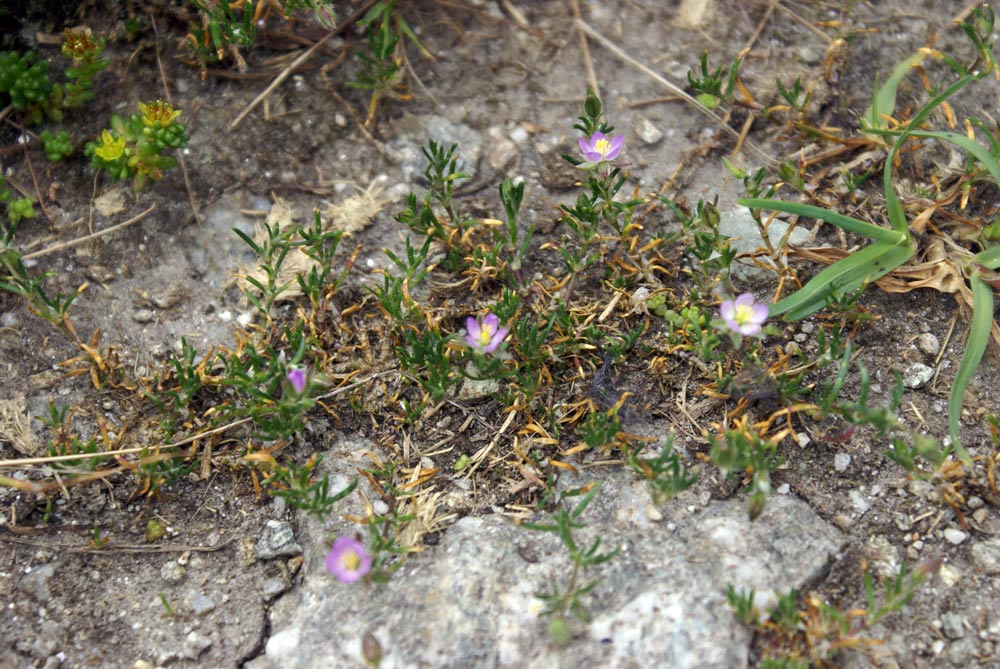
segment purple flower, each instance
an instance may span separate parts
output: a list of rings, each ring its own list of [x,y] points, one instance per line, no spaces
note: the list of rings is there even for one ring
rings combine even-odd
[[[497,316],[490,312],[480,321],[471,316],[467,318],[467,333],[464,340],[476,353],[493,353],[500,345],[508,333],[510,329],[499,327],[499,320]]]
[[[720,315],[725,321],[727,328],[733,332],[742,335],[756,335],[761,331],[763,323],[768,319],[769,307],[765,304],[756,302],[754,296],[750,293],[743,293],[734,300],[723,301],[720,308]]]
[[[345,583],[355,583],[370,571],[372,559],[361,543],[350,537],[340,537],[334,543],[325,560],[327,569],[338,579]]]
[[[593,134],[590,138],[589,143],[581,137],[578,141],[584,156],[588,162],[595,163],[614,160],[618,156],[623,144],[624,139],[623,135],[617,135],[609,140],[602,132],[598,131]]]
[[[300,395],[305,391],[307,378],[305,370],[293,367],[288,370],[286,377],[295,393]]]

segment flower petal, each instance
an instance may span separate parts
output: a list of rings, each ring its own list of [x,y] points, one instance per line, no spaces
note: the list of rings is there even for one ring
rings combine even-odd
[[[732,326],[733,319],[736,313],[736,303],[732,300],[724,300],[720,306],[720,314],[723,319],[727,321],[727,325]]]
[[[751,318],[754,323],[762,324],[767,320],[769,313],[769,308],[767,304],[763,303],[758,303],[754,305]]]

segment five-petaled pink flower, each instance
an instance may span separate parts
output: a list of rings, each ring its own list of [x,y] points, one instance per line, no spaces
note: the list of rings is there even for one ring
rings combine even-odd
[[[304,391],[306,387],[306,373],[304,369],[292,367],[288,371],[286,377],[295,393],[301,395]]]
[[[373,560],[360,542],[350,537],[340,537],[334,543],[325,560],[327,569],[338,579],[345,583],[355,583],[369,572]]]
[[[728,329],[735,333],[742,335],[756,335],[761,331],[763,323],[768,319],[769,309],[766,304],[756,302],[754,296],[749,293],[743,293],[734,300],[723,301],[720,308],[720,313],[725,322]]]
[[[613,160],[618,156],[624,141],[623,135],[616,135],[609,140],[602,132],[598,131],[591,136],[589,142],[582,138],[578,140],[581,149],[586,160],[592,163],[599,163]]]
[[[467,333],[464,340],[476,353],[493,353],[500,345],[509,332],[509,328],[499,327],[499,318],[491,312],[480,321],[471,316],[467,318]]]

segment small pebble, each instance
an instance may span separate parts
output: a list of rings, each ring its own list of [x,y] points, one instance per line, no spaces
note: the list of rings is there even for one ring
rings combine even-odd
[[[279,557],[290,557],[302,554],[302,548],[296,541],[290,524],[285,521],[269,520],[256,547],[256,559],[267,560]]]
[[[983,507],[985,503],[983,499],[977,496],[971,496],[967,501],[967,505],[969,509],[974,510],[979,509]]]
[[[202,593],[196,591],[191,598],[191,606],[195,614],[200,615],[214,610],[216,605],[211,599]]]
[[[133,320],[141,324],[149,323],[154,319],[155,315],[153,311],[148,309],[138,309],[133,314]]]
[[[937,337],[933,334],[928,332],[920,335],[916,341],[917,347],[921,352],[930,357],[935,357],[940,351],[940,343]]]
[[[938,575],[942,582],[947,588],[951,588],[960,582],[963,577],[963,572],[952,565],[944,564],[939,570]]]
[[[663,139],[663,132],[647,119],[642,116],[638,117],[637,133],[642,142],[648,146],[655,145]]]
[[[184,571],[182,567],[174,560],[170,560],[161,567],[160,573],[161,579],[168,583],[178,583],[183,579]]]
[[[917,389],[922,387],[934,377],[934,369],[922,363],[913,363],[907,367],[903,373],[902,379],[904,387],[912,389]]]
[[[846,453],[840,452],[836,454],[834,461],[834,469],[839,472],[845,472],[850,463],[851,457]]]
[[[856,489],[848,491],[848,496],[852,504],[859,515],[864,515],[869,510],[870,505],[861,489]]]
[[[211,647],[212,643],[211,639],[197,631],[191,631],[183,640],[181,650],[181,657],[190,660],[197,660],[199,656]]]
[[[946,540],[953,545],[958,545],[962,543],[970,536],[965,532],[956,528],[946,528],[943,533]]]
[[[978,570],[983,573],[989,575],[995,575],[1000,574],[1000,539],[996,538],[992,538],[982,541],[978,541],[973,544],[971,548],[971,555],[973,562]]]
[[[965,636],[964,622],[962,617],[955,613],[946,613],[941,616],[941,629],[947,639],[954,640],[959,639]]]

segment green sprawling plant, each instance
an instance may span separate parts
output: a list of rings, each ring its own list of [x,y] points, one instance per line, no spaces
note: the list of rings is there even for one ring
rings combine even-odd
[[[84,152],[91,157],[93,168],[106,170],[113,180],[123,180],[131,177],[136,191],[142,190],[149,182],[163,179],[165,170],[177,165],[177,159],[163,153],[169,149],[180,149],[186,147],[189,139],[184,125],[176,121],[182,112],[165,101],[158,100],[149,104],[139,103],[141,114],[132,114],[126,119],[114,114],[110,122],[111,130],[103,129],[100,141],[89,141]]]
[[[921,130],[932,113],[965,87],[997,71],[997,64],[991,47],[994,19],[992,9],[986,7],[974,11],[971,20],[962,26],[975,48],[976,57],[970,65],[964,65],[944,54],[926,49],[899,64],[885,84],[875,91],[872,104],[862,118],[862,132],[874,141],[886,145],[889,149],[883,170],[883,185],[889,230],[821,207],[769,198],[743,198],[739,203],[754,210],[767,209],[828,222],[846,231],[871,238],[873,243],[824,269],[799,290],[773,304],[770,314],[799,321],[822,308],[829,302],[863,290],[868,284],[889,274],[910,260],[918,250],[917,239],[909,228],[908,221],[893,181],[893,169],[900,151],[911,138],[934,139],[951,143],[968,153],[1000,184],[1000,165],[992,152],[965,136],[954,132]],[[949,400],[949,432],[953,449],[967,465],[972,461],[959,440],[959,419],[964,393],[985,352],[993,322],[993,270],[1000,268],[1000,247],[991,245],[984,237],[980,242],[981,250],[974,254],[952,246],[953,260],[959,265],[971,291],[973,314],[971,327]],[[896,88],[911,70],[930,56],[942,61],[959,76],[956,80],[934,96],[909,120],[892,129],[888,126],[896,107]]]
[[[280,1],[252,0],[244,2],[229,2],[217,0],[189,0],[198,11],[198,18],[186,37],[203,69],[209,62],[229,57],[242,67],[245,63],[238,50],[252,47],[256,40],[258,26],[270,8],[277,8],[285,18],[299,9],[312,9],[321,25],[328,29],[334,29],[336,18],[333,3],[326,0],[286,0]]]
[[[38,125],[46,116],[56,121],[62,121],[64,110],[78,108],[94,97],[93,84],[94,77],[109,64],[107,59],[101,58],[105,45],[104,38],[93,38],[89,30],[84,29],[75,31],[66,31],[61,53],[72,60],[72,65],[64,70],[65,81],[61,83],[51,81],[49,75],[50,63],[41,59],[33,52],[18,53],[11,51],[0,52],[0,94],[7,96],[12,107],[21,113],[26,122]]]

